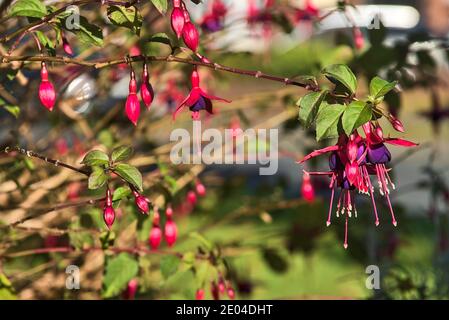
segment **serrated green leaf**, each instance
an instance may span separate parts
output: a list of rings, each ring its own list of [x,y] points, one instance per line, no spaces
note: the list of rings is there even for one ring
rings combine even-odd
[[[11,8],[9,12],[10,16],[20,16],[38,18],[42,18],[47,14],[47,10],[44,4],[39,0],[20,0],[15,2]]]
[[[330,105],[325,103],[320,106],[320,111],[318,114],[316,122],[316,137],[318,141],[324,139],[328,138],[337,137],[339,133],[338,127],[341,116],[346,108],[344,105],[334,104]]]
[[[161,272],[164,278],[166,279],[172,275],[175,274],[178,269],[180,262],[180,258],[174,255],[166,255],[168,256],[164,256],[161,260],[160,265]]]
[[[110,259],[106,266],[105,275],[103,279],[103,288],[104,286],[103,297],[106,298],[110,298],[116,296],[122,292],[126,287],[129,281],[133,279],[137,275],[138,271],[138,262],[134,259],[127,253],[122,253],[117,256]]]
[[[171,48],[172,46],[171,40],[169,37],[166,33],[156,33],[158,34],[154,34],[149,40],[149,42],[151,42],[162,43],[170,46]]]
[[[97,166],[106,165],[109,163],[109,159],[108,155],[101,151],[97,150],[92,150],[86,154],[81,163],[90,166]]]
[[[135,34],[140,35],[140,31],[142,26],[142,21],[143,21],[142,17],[140,13],[135,6],[128,7],[120,6],[109,6],[107,9],[107,15],[109,19],[113,24],[118,26],[127,28],[132,30]]]
[[[123,161],[128,159],[132,156],[133,152],[133,149],[130,147],[125,146],[121,146],[116,148],[112,151],[112,153],[111,157],[113,162],[118,162]]]
[[[165,14],[167,10],[168,6],[167,0],[151,0],[151,1],[156,8],[161,14]]]
[[[301,98],[298,102],[299,108],[299,118],[306,128],[309,128],[314,122],[318,112],[320,106],[327,93],[327,90],[322,90],[324,91],[310,93]]]
[[[143,190],[143,187],[142,176],[138,169],[128,164],[118,164],[114,169],[122,178],[133,185],[141,191]]]
[[[341,64],[335,64],[327,67],[322,70],[323,74],[334,83],[338,82],[348,89],[351,93],[355,93],[357,86],[357,80],[355,75],[347,65]]]
[[[384,96],[389,92],[394,89],[397,84],[396,80],[393,82],[389,82],[379,77],[375,77],[371,80],[370,85],[370,94],[375,100]]]
[[[372,116],[372,109],[367,103],[360,101],[355,101],[350,104],[346,107],[342,117],[342,125],[345,132],[348,136],[357,128],[358,128],[362,125],[371,120]]]
[[[108,181],[108,177],[102,168],[97,166],[95,166],[91,168],[93,169],[93,170],[88,179],[88,188],[94,190],[100,188]]]

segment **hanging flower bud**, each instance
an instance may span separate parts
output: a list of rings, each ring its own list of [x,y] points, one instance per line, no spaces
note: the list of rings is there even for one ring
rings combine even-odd
[[[191,191],[189,191],[187,195],[187,199],[188,203],[192,205],[193,206],[195,206],[197,202],[197,198],[195,192]]]
[[[234,300],[235,298],[235,293],[234,289],[230,286],[228,286],[227,290],[227,294],[229,298],[229,299]]]
[[[314,202],[315,198],[315,194],[313,186],[311,182],[310,176],[308,173],[304,173],[303,177],[303,181],[301,189],[301,193],[303,198],[308,202]]]
[[[195,299],[198,300],[204,300],[205,296],[205,294],[204,289],[198,289],[196,292]]]
[[[112,206],[112,194],[110,190],[111,189],[107,189],[106,198],[106,203],[103,212],[103,216],[105,223],[109,229],[110,229],[113,224],[115,220],[115,212]]]
[[[361,28],[356,27],[354,28],[353,29],[353,34],[355,47],[359,50],[363,49],[365,41],[364,42],[364,37],[360,29]]]
[[[70,56],[73,56],[73,51],[66,37],[65,37],[64,34],[61,35],[62,39],[62,43],[63,49],[66,54]]]
[[[140,91],[142,100],[147,108],[148,109],[149,109],[153,100],[154,96],[154,92],[150,82],[149,81],[149,77],[148,68],[146,63],[144,63],[142,75],[142,80],[141,89]]]
[[[45,62],[41,62],[41,83],[39,89],[39,98],[42,104],[43,105],[50,111],[52,111],[55,104],[56,96],[55,90],[53,85],[49,80],[48,75],[48,71]]]
[[[131,77],[129,85],[129,93],[128,97],[126,101],[125,108],[126,114],[130,121],[136,126],[140,113],[140,105],[139,100],[137,96],[137,84],[134,71],[131,71],[130,77],[131,75]]]
[[[177,237],[177,227],[174,221],[173,220],[173,210],[169,206],[166,210],[166,216],[167,220],[165,225],[164,234],[167,243],[169,247],[171,247],[175,244]]]
[[[180,0],[174,0],[173,3],[173,8],[171,16],[171,26],[173,30],[176,34],[178,38],[179,39],[183,33],[185,22],[183,10],[180,7]]]
[[[138,191],[133,190],[133,193],[135,198],[135,202],[142,214],[148,214],[149,210],[148,202],[149,204],[149,202],[147,198],[137,192]]]
[[[196,185],[196,193],[200,196],[202,197],[206,195],[206,189],[204,185],[200,182],[197,182]]]
[[[389,120],[393,127],[396,131],[404,133],[405,131],[404,127],[401,121],[395,117],[393,116],[391,116]]]
[[[214,281],[212,281],[211,284],[211,294],[214,300],[220,300],[220,293],[216,282]]]
[[[196,52],[198,48],[199,44],[199,34],[197,29],[194,24],[190,21],[190,17],[188,11],[184,9],[183,15],[184,13],[184,18],[185,22],[182,34],[184,43],[193,51]]]
[[[223,277],[220,276],[218,283],[218,288],[220,293],[225,293],[226,289],[226,287]]]
[[[159,215],[158,210],[156,207],[154,210],[153,225],[150,234],[149,239],[149,243],[150,247],[154,250],[158,249],[160,245],[162,237],[162,233],[160,228],[159,225]]]
[[[134,300],[137,292],[138,287],[138,283],[137,279],[133,279],[129,281],[126,289],[123,293],[123,298],[127,300]]]

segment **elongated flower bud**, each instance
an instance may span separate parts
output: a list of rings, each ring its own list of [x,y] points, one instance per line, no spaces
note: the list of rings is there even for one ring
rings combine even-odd
[[[359,50],[363,49],[365,43],[363,35],[359,27],[353,29],[353,34],[355,47]]]
[[[199,181],[196,185],[196,193],[200,196],[202,197],[206,195],[206,189],[204,185],[200,182]]]
[[[204,300],[205,296],[205,292],[204,289],[198,289],[196,292],[195,299],[198,300]]]
[[[229,299],[234,300],[235,298],[235,292],[233,288],[232,287],[228,287],[227,290],[227,294],[229,298]]]
[[[138,283],[137,279],[133,279],[129,281],[126,289],[123,294],[123,298],[127,300],[134,300],[135,296],[137,292],[138,287]]]
[[[216,282],[214,281],[212,281],[211,284],[211,294],[214,300],[220,300],[220,293]]]
[[[175,243],[177,239],[177,233],[178,233],[176,224],[173,220],[173,211],[171,207],[169,205],[166,210],[166,216],[167,220],[165,226],[164,233],[166,241],[169,247],[172,247]]]
[[[141,89],[140,91],[142,100],[147,108],[148,109],[149,109],[154,98],[154,92],[150,82],[149,81],[149,76],[147,64],[145,63],[143,68]]]
[[[184,27],[185,25],[184,14],[182,9],[178,7],[174,7],[172,11],[171,18],[171,26],[176,35],[177,35],[178,39],[182,36]]]
[[[196,204],[197,200],[197,198],[195,192],[191,191],[189,191],[187,195],[187,200],[193,207]]]
[[[389,119],[394,129],[399,132],[405,132],[404,126],[400,120],[393,116]]]
[[[189,13],[185,10],[184,9],[184,14],[185,22],[182,34],[184,43],[193,51],[196,52],[198,48],[199,44],[199,34],[197,29],[194,24],[190,21]]]
[[[105,206],[104,208],[103,215],[104,221],[108,228],[110,229],[113,224],[115,220],[115,212],[112,206]]]
[[[62,37],[62,43],[63,49],[66,54],[70,56],[73,56],[73,51],[67,39],[63,34]]]
[[[133,193],[135,197],[135,202],[137,207],[138,207],[142,214],[148,214],[149,210],[148,201],[144,196],[140,194],[136,191],[133,191]]]
[[[127,100],[126,99],[125,110],[126,114],[130,121],[136,126],[137,124],[138,119],[140,115],[140,104],[139,100],[137,96],[137,83],[135,79],[135,76],[134,71],[131,71],[131,78],[129,86],[129,94]]]
[[[308,173],[304,173],[303,177],[303,181],[301,189],[301,193],[303,198],[308,202],[313,202],[315,199],[315,194],[313,186],[311,182],[310,176]]]
[[[156,250],[160,245],[162,237],[162,232],[159,226],[159,222],[160,218],[159,216],[158,209],[154,207],[153,225],[151,231],[150,230],[149,243],[150,247],[154,250]]]
[[[220,277],[218,282],[218,286],[219,292],[223,294],[223,292],[224,294],[226,290],[226,286],[223,278],[221,277]]]
[[[39,98],[43,106],[44,106],[50,111],[52,111],[55,104],[56,96],[55,90],[53,85],[49,80],[48,75],[48,71],[45,62],[41,62],[41,83],[39,87]]]

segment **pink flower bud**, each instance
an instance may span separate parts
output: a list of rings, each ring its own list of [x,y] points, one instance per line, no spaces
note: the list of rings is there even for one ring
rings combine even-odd
[[[174,7],[171,16],[171,26],[173,30],[176,34],[178,38],[179,39],[183,33],[183,31],[185,24],[184,16],[183,11],[182,9],[178,7]]]
[[[211,294],[214,300],[220,300],[220,293],[216,282],[214,281],[212,281],[211,284]]]
[[[66,54],[70,56],[73,56],[73,51],[67,39],[63,34],[62,37],[62,41],[63,49]]]
[[[123,298],[127,300],[134,300],[137,292],[138,286],[138,281],[137,279],[133,279],[129,281],[126,289],[123,294]]]
[[[393,116],[391,116],[390,121],[394,129],[399,132],[405,132],[405,129],[401,121],[395,117]]]
[[[198,289],[196,292],[195,299],[198,300],[204,300],[205,296],[205,292],[204,289]]]
[[[160,245],[162,237],[162,233],[160,228],[157,226],[153,226],[150,233],[149,240],[150,247],[154,250],[158,249]]]
[[[129,94],[127,100],[126,99],[125,110],[126,114],[130,121],[136,126],[137,124],[138,119],[140,115],[140,104],[139,100],[137,96],[137,83],[135,79],[135,75],[133,71],[131,73],[131,78],[129,86]]]
[[[135,202],[142,214],[148,214],[149,210],[148,201],[144,196],[140,194],[136,191],[133,191],[133,193],[135,197]]]
[[[235,292],[233,288],[232,287],[228,287],[227,292],[227,296],[228,294],[229,299],[234,300],[235,298]]]
[[[169,205],[166,209],[166,215],[167,219],[172,219],[173,215],[173,210],[171,206]]]
[[[311,182],[310,176],[308,173],[304,173],[303,178],[303,182],[301,188],[301,193],[303,198],[308,202],[313,202],[315,199],[315,194],[313,186]]]
[[[218,288],[220,293],[225,293],[226,289],[225,283],[223,279],[223,278],[220,277],[218,284]]]
[[[196,185],[196,193],[200,196],[202,197],[206,195],[206,189],[204,185],[202,183],[198,182]]]
[[[188,203],[189,203],[193,206],[195,206],[196,202],[197,202],[197,198],[195,192],[191,191],[189,191],[187,195],[187,199]]]
[[[47,68],[45,62],[42,62],[41,66],[41,83],[39,87],[39,93],[38,91],[39,98],[42,104],[43,105],[50,111],[52,111],[55,104],[56,96],[55,90],[53,84],[49,81]]]
[[[113,225],[115,218],[115,212],[112,206],[107,206],[107,204],[104,208],[103,215],[104,221],[109,229],[111,229],[112,224]]]
[[[190,21],[189,13],[185,10],[184,13],[185,22],[182,34],[184,43],[193,51],[196,52],[198,48],[199,44],[199,34],[197,29],[194,24]]]
[[[354,28],[353,30],[353,34],[355,47],[359,50],[363,49],[365,41],[362,33],[360,29],[358,28]]]
[[[165,227],[165,238],[167,243],[169,247],[171,247],[175,244],[177,237],[177,227],[175,223],[175,222],[170,219],[169,218],[166,222]]]
[[[154,96],[154,92],[150,82],[149,81],[149,76],[147,64],[145,63],[143,68],[141,89],[140,91],[142,100],[148,109],[149,109],[153,100]]]

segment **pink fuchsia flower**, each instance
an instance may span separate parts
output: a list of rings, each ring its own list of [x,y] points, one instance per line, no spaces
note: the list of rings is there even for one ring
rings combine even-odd
[[[200,182],[198,180],[195,186],[196,192],[200,197],[204,197],[206,194],[206,190],[205,186]]]
[[[168,206],[166,210],[166,222],[164,230],[164,235],[167,243],[169,247],[172,247],[175,243],[177,239],[177,233],[178,233],[176,224],[173,220],[173,211],[171,207],[172,206]]]
[[[317,6],[311,1],[313,0],[305,0],[305,5],[303,9],[297,9],[296,12],[295,18],[295,22],[297,22],[305,20],[312,20],[319,17],[319,10]]]
[[[159,248],[162,238],[162,232],[159,225],[160,223],[160,219],[159,215],[158,210],[157,208],[154,208],[154,212],[153,219],[152,228],[150,232],[149,239],[149,244],[152,249],[155,250]]]
[[[133,279],[129,281],[126,289],[123,293],[123,298],[127,300],[134,300],[138,289],[138,281],[137,279]]]
[[[138,207],[142,214],[148,214],[149,212],[149,203],[150,203],[149,199],[148,199],[139,193],[135,190],[133,190],[133,194],[135,198],[135,203],[137,207]]]
[[[197,29],[195,25],[191,22],[189,13],[185,8],[183,12],[184,16],[184,25],[182,33],[184,43],[185,43],[187,47],[191,49],[193,52],[197,52],[199,44],[199,34]]]
[[[115,212],[112,206],[112,194],[110,190],[111,189],[107,189],[106,198],[106,203],[103,212],[103,216],[106,226],[107,224],[108,229],[112,229],[111,228],[115,220]]]
[[[52,111],[55,104],[56,99],[56,95],[55,90],[53,85],[49,80],[47,67],[45,62],[41,62],[41,83],[39,87],[39,91],[38,92],[39,98],[43,106],[47,108],[50,111]]]
[[[137,123],[137,122],[140,115],[140,104],[139,100],[137,96],[137,84],[134,71],[132,69],[130,76],[131,77],[129,85],[129,94],[126,101],[125,107],[125,111],[128,118],[136,127]]]
[[[315,194],[313,186],[311,182],[310,176],[308,173],[304,173],[303,176],[303,180],[301,188],[301,193],[303,198],[308,202],[314,202],[315,198]]]
[[[365,44],[364,36],[363,35],[360,29],[361,28],[355,27],[353,29],[353,35],[355,47],[359,50],[363,49]]]
[[[148,109],[149,109],[151,105],[154,98],[154,93],[153,88],[149,80],[149,75],[148,68],[146,63],[145,62],[143,66],[142,77],[142,82],[140,90],[140,92],[142,100],[147,108]]]
[[[194,191],[189,191],[187,194],[187,201],[191,206],[195,206],[197,202],[197,197]]]
[[[348,218],[352,217],[352,212],[357,218],[357,212],[354,201],[356,190],[362,193],[370,196],[374,211],[376,227],[379,223],[379,220],[374,195],[374,189],[372,185],[370,175],[376,175],[379,185],[380,192],[387,200],[391,215],[393,225],[397,225],[390,199],[388,186],[395,187],[389,175],[390,170],[385,166],[391,161],[391,155],[384,143],[408,147],[416,146],[417,144],[406,140],[390,138],[384,138],[380,127],[375,127],[373,123],[368,123],[362,126],[367,138],[363,138],[355,131],[349,138],[344,134],[340,136],[337,144],[320,150],[317,150],[306,156],[300,163],[302,163],[312,158],[326,153],[330,153],[329,162],[330,171],[320,172],[307,172],[311,175],[326,175],[331,177],[330,187],[332,191],[327,223],[328,227],[331,223],[331,218],[335,189],[338,188],[341,190],[337,206],[337,218],[340,214],[346,216],[345,227],[345,236],[344,247],[347,248]]]
[[[171,15],[171,26],[176,35],[177,35],[178,39],[182,36],[185,23],[185,20],[183,11],[181,8],[181,1],[179,0],[174,0],[173,3],[173,9]]]
[[[226,5],[220,0],[215,0],[211,2],[210,1],[209,10],[204,16],[201,23],[201,28],[206,31],[210,32],[214,32],[218,31],[222,29],[224,24],[224,19],[228,11]]]
[[[205,296],[205,292],[204,289],[199,289],[196,291],[195,298],[197,300],[204,300]]]
[[[200,78],[196,67],[195,66],[191,76],[191,84],[192,88],[189,94],[181,103],[177,108],[173,114],[173,119],[175,120],[177,115],[182,109],[184,106],[188,106],[192,114],[192,120],[199,120],[200,116],[199,111],[203,110],[207,111],[209,114],[213,114],[212,100],[222,101],[230,104],[230,101],[225,99],[214,96],[207,93],[202,89],[200,87]]]
[[[234,300],[235,298],[235,291],[231,285],[229,283],[227,289],[227,294],[229,298],[229,299]]]
[[[62,43],[64,52],[68,55],[71,56],[73,56],[74,53],[67,39],[63,33],[61,35],[62,39]]]

